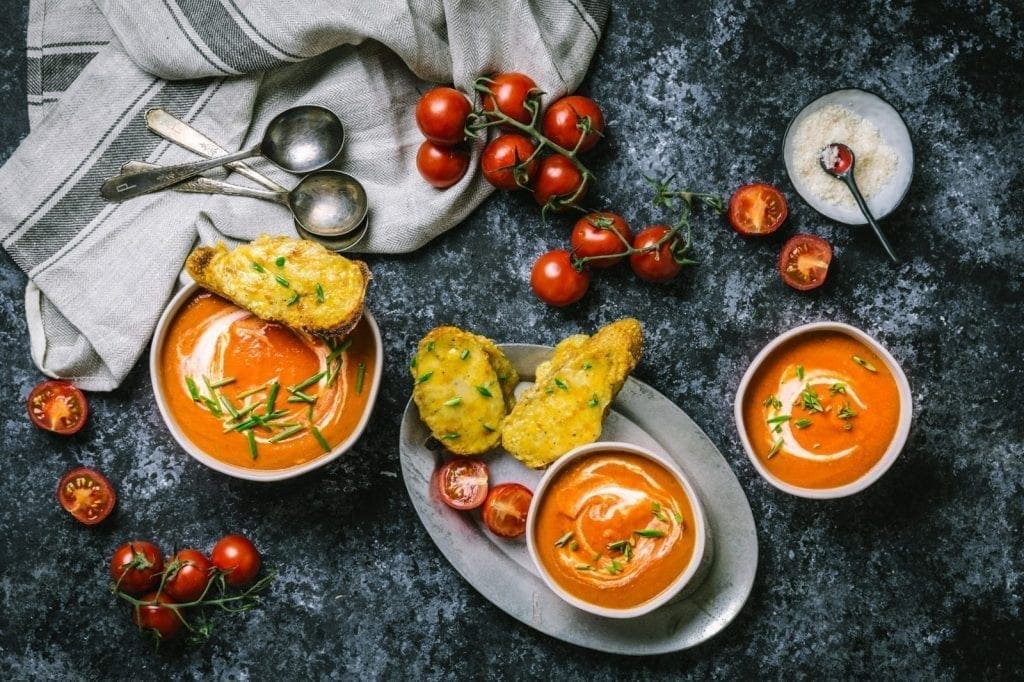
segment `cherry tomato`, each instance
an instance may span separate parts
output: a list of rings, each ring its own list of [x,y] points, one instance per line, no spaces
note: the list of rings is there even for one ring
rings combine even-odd
[[[439,469],[436,475],[436,483],[442,499],[447,505],[455,509],[464,510],[474,509],[482,504],[487,495],[489,475],[488,468],[484,461],[473,458],[460,458],[450,460]]]
[[[753,183],[739,187],[729,201],[728,217],[733,228],[740,234],[750,236],[761,236],[773,233],[782,225],[788,214],[787,202],[781,192],[773,186],[762,183]]]
[[[115,551],[110,564],[111,576],[120,591],[130,594],[136,595],[154,588],[158,585],[164,566],[162,551],[154,544],[147,541],[133,541],[124,544]]]
[[[533,265],[530,280],[532,290],[539,299],[552,306],[561,307],[578,301],[586,292],[589,286],[590,276],[588,272],[576,269],[573,265],[570,254],[562,248],[543,253]]]
[[[486,147],[481,158],[481,169],[486,179],[495,187],[505,190],[515,190],[528,185],[536,172],[539,162],[535,157],[529,163],[520,167],[517,173],[517,167],[531,157],[535,149],[535,144],[526,136],[516,133],[506,133],[495,137]]]
[[[93,525],[99,523],[108,517],[114,507],[116,500],[116,493],[110,481],[100,473],[90,468],[80,467],[65,473],[59,483],[56,494],[61,506],[78,521],[87,525]]]
[[[429,139],[422,143],[417,154],[417,167],[422,177],[431,185],[439,189],[443,189],[452,186],[462,178],[469,166],[470,156],[468,151],[461,147],[451,147],[433,144]]]
[[[790,238],[783,246],[779,256],[778,268],[784,282],[795,289],[803,291],[816,288],[824,284],[832,257],[832,249],[828,242],[816,236],[803,234],[798,234]]]
[[[86,421],[88,414],[88,404],[82,391],[69,382],[58,380],[47,380],[34,387],[28,396],[28,413],[31,420],[37,427],[62,435],[70,435],[79,431]]]
[[[668,240],[657,249],[633,254],[630,257],[630,265],[636,275],[647,281],[659,283],[667,282],[673,279],[680,273],[682,266],[675,256],[675,251],[678,240],[674,238]],[[655,225],[647,228],[639,233],[633,241],[633,249],[644,249],[655,244],[669,232],[670,228],[666,225]]]
[[[587,187],[581,172],[570,159],[560,154],[554,154],[545,158],[541,161],[535,182],[534,195],[536,202],[543,206],[548,205],[554,210],[562,210],[571,205],[576,205],[586,193]]]
[[[243,536],[235,534],[231,534],[224,537],[216,543],[211,554],[211,559],[214,566],[224,573],[227,585],[234,587],[244,586],[253,581],[259,571],[261,563],[261,557],[259,552],[251,541]]]
[[[527,516],[533,495],[529,489],[519,483],[503,483],[493,487],[484,503],[482,514],[483,520],[490,531],[496,535],[507,538],[514,538],[525,534]]]
[[[164,584],[163,589],[175,602],[185,603],[197,601],[204,593],[211,576],[213,565],[202,553],[194,549],[181,549],[167,563],[167,573]]]
[[[589,98],[577,95],[571,95],[560,99],[551,104],[546,110],[543,121],[543,132],[550,140],[568,151],[573,151],[579,143],[578,151],[582,152],[590,149],[598,142],[603,133],[605,125],[603,114],[597,103]],[[589,125],[589,132],[583,134]]]
[[[165,593],[158,594],[154,591],[145,595],[142,600],[156,603],[136,607],[133,616],[133,620],[140,629],[152,631],[162,640],[172,640],[181,632],[183,622],[175,610],[159,604],[175,604],[174,600]]]
[[[632,231],[624,219],[615,213],[606,211],[599,213],[590,213],[577,221],[572,230],[570,240],[573,251],[577,257],[613,256],[624,252],[633,239]],[[599,258],[595,260],[587,261],[587,266],[594,268],[608,268],[620,262],[624,258],[620,256],[615,258]]]
[[[492,93],[483,95],[482,105],[485,112],[499,111],[509,117],[523,124],[529,124],[532,119],[532,114],[526,106],[527,101],[531,99],[535,101],[540,94],[535,82],[528,76],[517,72],[508,72],[495,75],[487,85]]]
[[[464,140],[464,128],[471,110],[471,102],[459,91],[450,87],[436,87],[423,94],[417,104],[415,116],[417,124],[422,134],[429,140],[439,145],[456,145]]]

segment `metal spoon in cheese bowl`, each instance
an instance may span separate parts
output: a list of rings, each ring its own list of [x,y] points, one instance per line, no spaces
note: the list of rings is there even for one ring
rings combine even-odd
[[[853,150],[845,144],[839,143],[831,143],[824,148],[819,157],[819,162],[823,170],[830,175],[843,181],[849,188],[859,208],[869,223],[886,252],[895,263],[899,263],[899,260],[883,232],[871,213],[854,179],[855,156]]]
[[[333,112],[318,106],[300,106],[283,111],[271,120],[260,143],[248,149],[213,159],[146,170],[131,174],[121,174],[107,179],[100,188],[102,196],[111,201],[122,201],[166,188],[200,174],[205,171],[233,162],[257,156],[263,156],[286,171],[303,174],[323,168],[336,158],[344,145],[345,133],[341,122]]]

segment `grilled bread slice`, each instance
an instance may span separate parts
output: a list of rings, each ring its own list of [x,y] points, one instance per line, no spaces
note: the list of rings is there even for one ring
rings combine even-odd
[[[626,318],[605,326],[591,337],[571,336],[556,346],[551,362],[538,366],[535,384],[522,394],[503,424],[501,444],[506,450],[530,468],[543,468],[573,448],[596,441],[600,437],[603,421],[614,398],[641,357],[643,340],[641,326],[636,319]]]
[[[276,322],[317,337],[329,339],[343,336],[352,330],[362,316],[366,291],[371,275],[365,263],[345,258],[312,241],[286,237],[262,235],[254,241],[229,251],[221,242],[215,247],[197,247],[186,260],[186,270],[197,283],[263,319]]]
[[[502,422],[511,406],[512,391],[518,382],[518,375],[498,347],[488,339],[451,326],[442,326],[432,330],[419,342],[416,355],[410,369],[414,381],[413,398],[419,409],[420,416],[431,432],[451,452],[461,455],[483,454],[499,443]]]

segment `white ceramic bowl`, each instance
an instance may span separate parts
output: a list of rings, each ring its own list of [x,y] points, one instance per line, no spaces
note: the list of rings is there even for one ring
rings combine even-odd
[[[803,325],[790,330],[777,337],[761,350],[751,363],[740,383],[734,403],[734,418],[744,450],[757,471],[766,481],[780,490],[796,496],[814,499],[828,499],[849,496],[865,489],[881,477],[891,466],[902,450],[908,437],[912,415],[912,395],[908,381],[902,369],[890,353],[872,337],[859,329],[848,324],[836,322],[816,322]],[[796,486],[781,480],[769,472],[755,453],[749,438],[743,413],[744,398],[754,374],[774,350],[791,339],[801,335],[820,331],[833,331],[842,333],[862,342],[884,361],[896,383],[900,405],[897,427],[889,446],[875,465],[855,481],[838,487],[821,489]]]
[[[373,317],[367,309],[363,315],[373,335],[377,358],[373,372],[366,377],[369,392],[366,409],[350,436],[338,444],[328,453],[296,466],[279,469],[252,469],[235,466],[215,458],[196,446],[182,431],[167,405],[164,396],[163,383],[159,370],[159,359],[169,326],[177,312],[201,287],[193,283],[183,287],[171,300],[160,317],[154,334],[150,356],[150,372],[155,398],[162,417],[172,435],[181,447],[196,460],[216,471],[238,478],[262,482],[278,481],[298,476],[325,465],[349,450],[362,434],[370,418],[377,396],[381,380],[383,360],[382,341],[379,329]]]
[[[680,597],[685,588],[700,580],[710,563],[711,555],[707,523],[701,502],[690,482],[675,464],[647,449],[630,443],[606,441],[580,446],[559,458],[545,473],[536,488],[528,514],[526,532],[528,551],[542,579],[557,596],[573,606],[587,612],[609,618],[635,618],[648,613]],[[648,458],[670,472],[686,493],[693,512],[695,529],[695,545],[693,554],[689,562],[676,579],[663,591],[646,602],[633,607],[620,609],[599,606],[578,598],[564,590],[550,575],[540,559],[535,541],[535,522],[538,508],[553,480],[566,466],[580,458],[602,452],[624,452]]]

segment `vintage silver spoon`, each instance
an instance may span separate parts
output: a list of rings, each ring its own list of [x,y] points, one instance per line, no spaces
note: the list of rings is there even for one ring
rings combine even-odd
[[[854,174],[855,156],[851,148],[841,143],[831,143],[824,148],[819,156],[819,163],[825,172],[843,181],[851,191],[857,204],[886,252],[895,263],[899,263],[899,259],[869,209],[854,180]]]
[[[342,124],[334,113],[320,106],[300,106],[283,111],[271,120],[260,143],[252,148],[209,160],[145,170],[132,174],[120,174],[106,180],[101,187],[101,196],[112,201],[121,201],[157,191],[222,165],[260,155],[287,171],[302,174],[323,168],[337,157],[344,144],[345,134]]]

